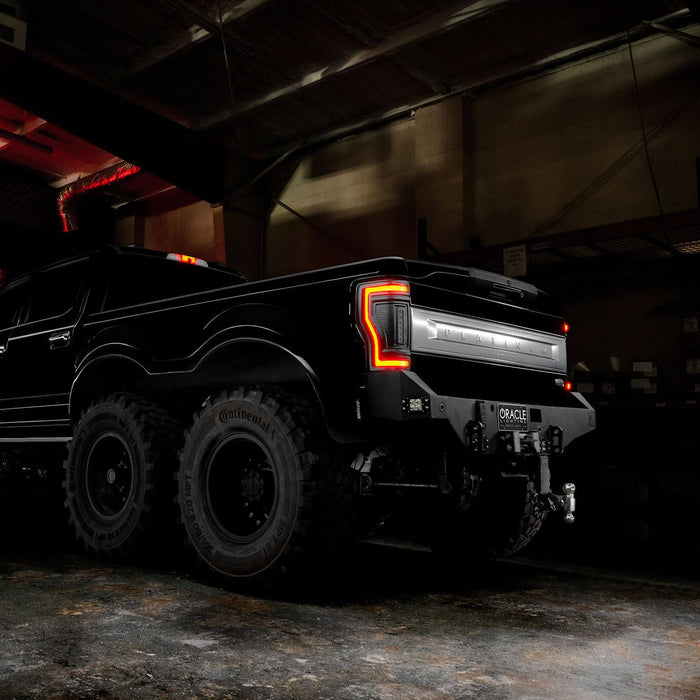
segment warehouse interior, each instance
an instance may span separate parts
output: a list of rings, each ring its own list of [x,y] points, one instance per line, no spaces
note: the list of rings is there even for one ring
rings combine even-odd
[[[54,258],[107,242],[183,253],[229,265],[254,280],[382,256],[401,256],[480,268],[524,279],[550,292],[567,311],[569,377],[597,411],[598,430],[571,448],[571,476],[578,486],[579,516],[574,527],[552,526],[531,547],[531,555],[564,564],[604,566],[696,576],[700,559],[700,431],[700,4],[695,0],[588,0],[337,0],[200,0],[106,1],[0,0],[0,267],[6,279]],[[672,696],[692,697],[698,686],[689,685]],[[349,697],[395,697],[387,692]]]

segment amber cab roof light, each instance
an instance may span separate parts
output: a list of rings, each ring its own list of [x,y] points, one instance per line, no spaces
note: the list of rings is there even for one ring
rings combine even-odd
[[[167,253],[167,259],[183,263],[195,265],[204,267],[208,267],[208,263],[204,260],[196,257],[177,253]]]

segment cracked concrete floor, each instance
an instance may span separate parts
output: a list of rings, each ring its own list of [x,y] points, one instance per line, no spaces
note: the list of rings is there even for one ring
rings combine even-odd
[[[692,579],[631,576],[578,567],[553,567],[535,560],[499,561],[487,572],[468,582],[441,568],[429,553],[359,546],[350,553],[345,568],[313,587],[282,600],[242,594],[205,583],[187,569],[171,570],[104,563],[75,554],[69,547],[0,555],[0,698],[313,698],[354,699],[541,698],[700,698],[700,586]]]

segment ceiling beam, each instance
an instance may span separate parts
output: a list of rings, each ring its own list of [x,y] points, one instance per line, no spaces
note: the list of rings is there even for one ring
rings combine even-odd
[[[650,26],[658,30],[667,35],[696,48],[700,48],[700,37],[667,26],[659,22],[643,22],[643,24]]]
[[[670,237],[675,230],[697,228],[700,224],[700,208],[685,211],[604,225],[591,228],[551,234],[536,239],[525,238],[514,241],[481,248],[448,253],[441,256],[441,261],[453,264],[483,265],[484,261],[496,259],[502,260],[502,248],[519,245],[526,245],[528,253],[545,251],[557,254],[560,248],[581,245],[590,247],[624,239],[637,237],[662,248],[654,234],[665,234]],[[619,257],[606,249],[606,257],[615,259]],[[674,256],[678,254],[679,250],[673,249]]]
[[[183,126],[44,62],[22,51],[0,44],[0,97],[125,160],[129,161],[208,202],[219,202],[237,182],[250,178],[250,173],[255,170],[255,163],[243,155],[214,144]]]
[[[117,83],[134,76],[166,60],[192,48],[213,37],[219,37],[221,32],[217,17],[213,19],[208,17],[183,0],[164,1],[171,9],[189,18],[192,24],[185,32],[174,37],[169,41],[146,51],[131,61],[125,69],[113,73],[108,80],[112,83]],[[224,26],[240,20],[274,0],[243,0],[223,10],[221,18]]]
[[[465,81],[452,87],[448,92],[420,99],[413,102],[370,113],[358,119],[335,125],[330,129],[310,135],[301,142],[303,150],[315,148],[323,144],[356,134],[408,116],[418,110],[435,104],[449,98],[464,95],[476,96],[494,88],[511,84],[559,69],[563,66],[586,60],[593,56],[616,50],[626,45],[630,39],[637,40],[654,35],[657,31],[649,23],[643,23],[627,31],[603,39],[572,47],[552,54],[523,68],[515,68],[491,75],[478,81]],[[687,23],[692,20],[687,10],[682,10],[676,13],[654,20],[667,26],[671,23]],[[283,151],[289,150],[293,146],[293,142],[284,142],[280,146],[261,153],[260,157],[272,157]],[[295,143],[299,143],[298,136]]]
[[[53,152],[53,148],[42,143],[30,139],[26,136],[0,128],[0,151],[3,148],[2,143],[3,140],[16,142],[33,149],[49,154]]]
[[[413,44],[420,42],[496,11],[518,0],[463,0],[448,9],[403,29],[388,37],[375,46],[354,53],[338,61],[307,74],[297,80],[237,106],[225,109],[196,123],[195,128],[200,129],[211,128],[231,119],[345,72],[391,55]]]
[[[325,5],[314,2],[308,4],[325,18],[333,23],[366,47],[372,47],[374,43],[370,37],[334,7],[332,9]],[[426,71],[419,69],[404,59],[393,56],[389,58],[391,63],[410,75],[415,79],[430,88],[433,93],[440,94],[449,90],[449,86],[439,79]]]

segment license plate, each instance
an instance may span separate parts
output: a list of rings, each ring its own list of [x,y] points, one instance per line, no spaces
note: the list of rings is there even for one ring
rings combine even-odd
[[[498,430],[528,430],[528,407],[524,405],[498,404]]]

